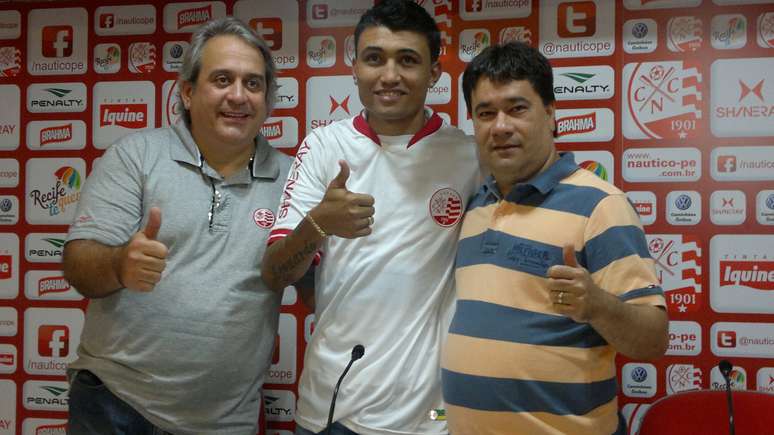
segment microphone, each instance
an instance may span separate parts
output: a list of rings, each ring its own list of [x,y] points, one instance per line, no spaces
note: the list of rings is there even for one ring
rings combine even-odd
[[[351,354],[351,358],[349,362],[338,380],[334,390],[330,406],[326,430],[326,435],[330,435],[336,400],[339,388],[345,376],[348,372],[353,363],[363,357],[364,353],[364,347],[362,344],[358,344],[353,347]]]
[[[727,406],[729,414],[729,431],[730,435],[735,435],[735,427],[733,405],[731,388],[730,381],[730,374],[733,368],[732,364],[727,360],[721,360],[718,365],[720,371],[725,380],[727,389],[726,390]]]

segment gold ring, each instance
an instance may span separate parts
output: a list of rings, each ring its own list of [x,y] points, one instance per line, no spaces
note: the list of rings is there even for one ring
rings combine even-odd
[[[372,226],[374,222],[374,218],[371,216],[369,216],[368,219],[368,226]]]
[[[564,292],[560,291],[558,297],[558,299],[557,303],[559,304],[563,304],[563,298]]]

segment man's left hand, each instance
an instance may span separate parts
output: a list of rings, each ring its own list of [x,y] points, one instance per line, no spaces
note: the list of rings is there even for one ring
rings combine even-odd
[[[580,323],[588,323],[592,318],[595,311],[602,302],[605,292],[594,283],[588,270],[578,265],[573,244],[563,245],[563,253],[564,265],[555,265],[549,268],[547,274],[550,293],[549,297],[556,311],[567,316]]]

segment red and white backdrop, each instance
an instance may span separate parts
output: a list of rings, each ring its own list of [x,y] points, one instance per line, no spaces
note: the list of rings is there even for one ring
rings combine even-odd
[[[715,365],[722,357],[733,361],[732,388],[774,392],[774,84],[774,1],[704,0],[545,1],[513,0],[418,0],[434,16],[443,32],[443,74],[426,102],[454,124],[473,132],[459,88],[464,64],[487,45],[520,39],[540,48],[554,64],[560,149],[575,151],[581,165],[627,191],[640,213],[667,299],[671,322],[668,356],[650,363],[619,359],[620,402],[634,429],[649,403],[671,393],[698,388],[722,388],[721,377]],[[66,364],[74,359],[87,303],[63,280],[60,268],[62,244],[82,187],[96,160],[113,141],[131,131],[168,125],[181,115],[174,81],[192,29],[208,19],[233,14],[257,29],[271,46],[280,74],[277,108],[262,130],[273,146],[293,155],[302,137],[315,128],[362,110],[351,76],[354,24],[374,0],[351,0],[156,2],[107,1],[13,2],[0,4],[0,434],[63,433],[67,404]],[[270,434],[290,434],[304,349],[314,322],[290,287],[286,292],[264,403]]]

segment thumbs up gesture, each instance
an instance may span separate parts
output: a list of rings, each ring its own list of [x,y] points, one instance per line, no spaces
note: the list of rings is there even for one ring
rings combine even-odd
[[[134,234],[129,241],[122,249],[119,256],[119,279],[123,286],[130,289],[147,292],[152,290],[161,278],[161,274],[166,266],[166,258],[168,254],[168,248],[162,243],[156,240],[161,224],[162,218],[161,211],[157,206],[150,209],[146,227]]]
[[[589,322],[595,314],[595,310],[601,302],[604,291],[594,283],[588,270],[580,266],[577,261],[573,244],[563,245],[563,265],[555,265],[549,268],[547,273],[549,293],[549,297],[556,311],[567,316],[580,323]]]
[[[371,226],[374,222],[373,217],[375,211],[374,206],[374,199],[371,195],[355,193],[348,190],[346,184],[350,174],[350,169],[346,161],[340,160],[339,165],[340,169],[337,175],[329,184],[321,202],[308,213],[326,234],[347,238],[354,238],[366,236],[371,233]]]

